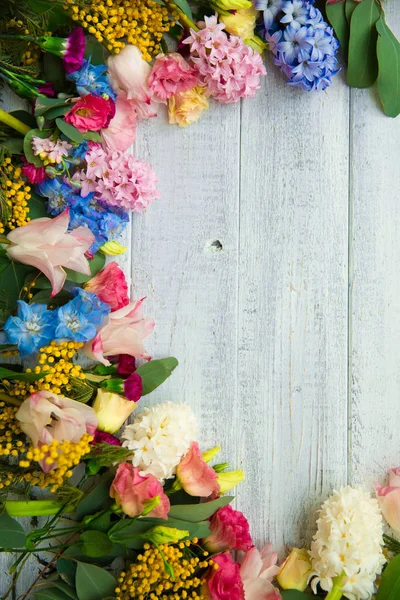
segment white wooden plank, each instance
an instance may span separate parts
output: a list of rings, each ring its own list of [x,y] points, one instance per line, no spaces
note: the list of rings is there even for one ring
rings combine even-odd
[[[332,487],[347,481],[347,401],[346,397],[347,309],[348,95],[348,90],[338,76],[329,92],[307,94],[286,85],[281,74],[269,63],[269,73],[262,92],[254,100],[243,103],[242,118],[238,353],[239,381],[237,408],[241,426],[236,451],[247,474],[247,483],[238,490],[238,504],[249,517],[257,542],[262,543],[269,539],[282,551],[282,544],[297,544],[308,541],[315,525],[312,511]]]
[[[351,353],[352,434],[351,447],[351,478],[353,483],[369,486],[376,480],[384,479],[387,468],[400,465],[400,436],[398,426],[400,387],[400,357],[399,348],[400,326],[400,182],[398,174],[398,164],[400,148],[400,119],[384,117],[375,90],[353,90],[351,105],[351,174],[352,238],[351,299],[352,328]],[[391,0],[384,4],[388,23],[396,35],[400,36],[400,14],[397,0]]]

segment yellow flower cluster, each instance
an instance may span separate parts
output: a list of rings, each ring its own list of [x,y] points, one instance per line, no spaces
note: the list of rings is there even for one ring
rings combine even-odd
[[[29,210],[28,202],[31,197],[31,190],[30,186],[26,185],[21,176],[21,168],[11,164],[11,160],[8,156],[4,161],[0,168],[1,178],[1,184],[7,204],[7,218],[0,222],[0,233],[4,233],[6,227],[10,229],[26,225],[31,220],[28,216]]]
[[[7,392],[12,396],[19,396],[23,399],[32,393],[43,390],[51,391],[55,394],[68,393],[72,388],[70,380],[73,378],[84,380],[86,376],[81,366],[74,363],[73,360],[77,352],[83,345],[83,343],[70,341],[59,343],[53,341],[47,346],[41,348],[38,357],[38,364],[33,368],[33,373],[46,373],[45,376],[37,381],[31,383],[19,381],[14,383]],[[32,369],[27,368],[25,372],[30,373]]]
[[[38,46],[33,42],[29,42],[26,44],[27,50],[21,55],[21,64],[24,66],[29,66],[33,64],[37,64],[41,57],[41,53]],[[17,30],[17,33],[22,33],[26,35],[30,35],[30,31],[26,26],[21,19],[11,19],[8,23],[8,28],[10,29]],[[51,33],[45,33],[45,35],[51,35]],[[32,75],[35,76],[35,74]]]
[[[149,544],[145,544],[143,553],[137,557],[137,561],[129,566],[126,572],[122,572],[118,580],[118,586],[115,591],[117,600],[179,600],[183,599],[206,600],[201,593],[202,580],[199,575],[200,571],[212,567],[217,567],[212,560],[207,559],[208,553],[203,550],[200,558],[188,550],[191,544],[197,544],[198,540],[194,538],[192,542],[188,540],[177,544],[169,544],[161,545],[159,549]],[[168,574],[165,570],[164,560],[162,554],[173,569],[173,576]]]
[[[176,16],[171,17],[166,7],[153,0],[101,0],[88,0],[84,3],[77,4],[74,0],[67,0],[63,8],[71,14],[73,20],[78,22],[113,54],[118,54],[126,43],[137,46],[142,53],[144,60],[150,61],[155,56],[161,51],[160,42],[162,37],[174,24],[173,20]]]

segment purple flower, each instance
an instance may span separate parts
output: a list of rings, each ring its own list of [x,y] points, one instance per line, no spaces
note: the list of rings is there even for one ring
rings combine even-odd
[[[293,25],[296,24],[300,26],[306,24],[307,20],[307,8],[301,0],[292,0],[287,2],[283,5],[282,10],[285,14],[280,21],[281,23]]]
[[[285,55],[285,62],[291,64],[298,59],[303,60],[310,57],[311,44],[308,38],[307,27],[300,27],[288,26],[283,33],[284,40],[277,44],[276,49]]]

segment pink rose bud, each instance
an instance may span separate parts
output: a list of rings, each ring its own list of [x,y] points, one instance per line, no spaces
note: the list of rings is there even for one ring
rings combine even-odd
[[[383,487],[376,484],[375,487],[379,503],[384,517],[389,525],[396,533],[400,534],[400,468],[391,469],[388,474],[388,486]]]
[[[124,273],[117,263],[114,261],[111,262],[84,285],[84,289],[89,292],[96,294],[101,301],[109,305],[113,312],[129,304],[128,287]]]
[[[123,463],[118,466],[117,472],[110,489],[110,496],[116,500],[117,504],[121,506],[124,512],[131,517],[135,517],[145,513],[152,517],[167,519],[170,507],[170,503],[168,498],[165,494],[162,486],[156,478],[150,474],[143,477],[140,474],[140,469],[134,467],[129,463]],[[146,511],[149,505],[148,501],[159,496],[159,502],[155,505],[153,510],[149,513]]]
[[[220,488],[217,479],[217,473],[204,461],[198,445],[195,441],[186,455],[181,461],[177,468],[177,476],[183,488],[189,495],[202,497],[206,498],[214,494],[218,495]]]
[[[218,510],[212,517],[210,521],[210,526],[211,534],[203,540],[204,547],[212,553],[218,553],[233,549],[247,551],[251,548],[253,544],[249,528],[249,524],[247,520],[241,512],[234,509],[229,505]]]
[[[312,571],[312,566],[308,551],[305,549],[294,548],[280,568],[279,574],[277,576],[277,581],[283,590],[292,589],[303,592],[307,587],[309,578]]]

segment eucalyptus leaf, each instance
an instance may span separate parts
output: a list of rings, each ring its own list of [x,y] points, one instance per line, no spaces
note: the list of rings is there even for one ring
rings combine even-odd
[[[326,5],[326,13],[329,21],[334,29],[336,35],[340,42],[344,57],[347,61],[350,30],[349,24],[346,18],[345,10],[345,6],[342,2]]]
[[[93,141],[95,142],[102,143],[102,139],[101,135],[98,132],[91,131],[83,133],[83,136],[85,140]]]
[[[102,600],[105,596],[113,596],[117,583],[116,579],[107,571],[94,565],[78,562],[76,574],[76,589],[79,600]]]
[[[186,521],[175,518],[168,518],[168,520],[153,518],[142,518],[138,519],[124,520],[119,522],[111,528],[108,534],[112,541],[124,544],[129,548],[138,550],[142,548],[146,540],[141,536],[151,529],[157,526],[162,526],[175,528],[184,531],[188,531],[189,535],[182,539],[203,538],[210,534],[209,521],[206,520],[197,522]]]
[[[77,520],[81,520],[86,516],[94,513],[108,507],[108,505],[112,503],[112,500],[109,495],[110,486],[112,479],[111,477],[103,477],[98,485],[88,492],[79,503],[76,509]]]
[[[113,544],[106,534],[100,531],[84,531],[80,537],[81,549],[84,554],[91,557],[98,557],[103,556],[109,553],[112,549]]]
[[[52,120],[64,115],[65,114],[69,111],[71,107],[68,105],[63,105],[65,106],[61,106],[53,108],[49,110],[45,113],[45,118],[48,120]]]
[[[177,359],[173,357],[172,357],[150,361],[140,366],[136,371],[137,374],[141,376],[143,388],[142,395],[147,395],[161,385],[172,373],[172,372],[178,365]]]
[[[224,496],[215,500],[195,505],[172,505],[169,514],[169,518],[175,518],[195,523],[198,522],[203,521],[211,517],[217,510],[226,506],[231,503],[234,498],[233,496]]]
[[[73,600],[79,600],[74,588],[67,584],[63,582],[55,581],[53,584],[56,588],[64,592],[67,596]]]
[[[345,14],[349,25],[354,11],[358,4],[359,3],[354,0],[346,0],[345,3]]]
[[[187,0],[174,0],[174,2],[182,11],[189,19],[193,19],[192,12]]]
[[[71,298],[71,294],[66,290],[62,290],[54,296],[52,296],[52,289],[42,289],[35,294],[32,299],[32,303],[37,303],[55,306],[62,306],[68,302]]]
[[[18,548],[24,547],[26,536],[24,531],[21,525],[17,521],[6,514],[0,514],[0,548],[5,548],[9,549]]]
[[[1,145],[5,147],[7,150],[13,154],[21,154],[23,150],[23,139],[21,138],[13,138],[11,137],[1,143]]]
[[[71,586],[75,586],[76,562],[65,558],[58,558],[56,565],[57,571],[62,579],[64,581]]]
[[[400,597],[400,554],[389,562],[383,573],[376,598],[376,600],[398,600]]]
[[[35,117],[41,116],[45,116],[47,117],[46,112],[57,107],[63,107],[67,104],[65,99],[52,98],[44,97],[38,97],[35,102]]]
[[[379,96],[382,103],[384,112],[387,116],[395,118],[400,114],[400,43],[386,23],[384,12],[381,16],[376,25],[378,35],[377,48],[377,52],[379,68],[377,83]]]
[[[60,590],[55,587],[47,588],[39,590],[41,591],[36,591],[34,596],[36,600],[70,600],[71,596],[68,595],[64,592]]]
[[[60,131],[71,140],[75,142],[81,144],[84,140],[83,135],[77,128],[60,118],[56,118],[56,124]]]
[[[375,81],[378,75],[377,44],[377,36],[376,24],[380,16],[381,12],[376,0],[363,0],[355,9],[351,19],[350,28],[350,34],[348,58],[347,82],[350,86],[358,88],[366,88],[371,86]]]

